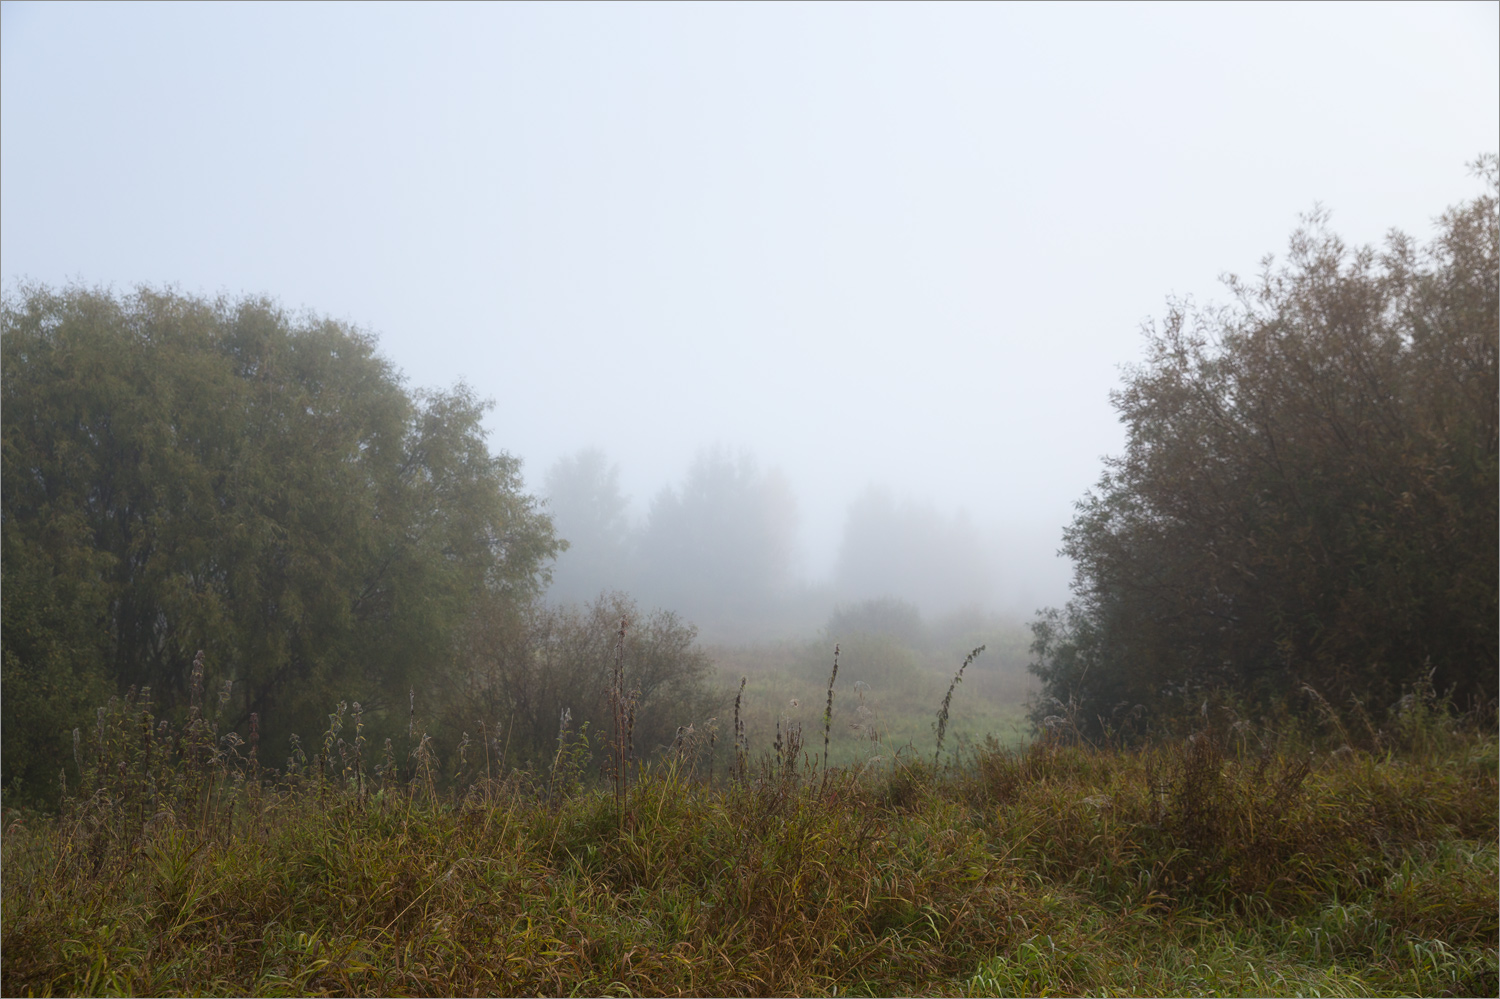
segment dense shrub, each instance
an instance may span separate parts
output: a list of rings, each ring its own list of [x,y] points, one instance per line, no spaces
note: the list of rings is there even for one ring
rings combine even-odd
[[[524,598],[539,587],[556,546],[549,521],[521,490],[519,461],[488,449],[481,421],[486,405],[460,386],[450,392],[412,394],[363,332],[333,320],[293,317],[266,299],[216,300],[142,289],[130,294],[23,286],[0,307],[0,404],[3,408],[0,545],[4,576],[3,675],[4,782],[11,791],[50,791],[69,754],[67,735],[106,694],[149,685],[158,705],[185,707],[190,660],[205,649],[228,717],[241,727],[256,713],[269,734],[309,729],[334,696],[355,698],[399,727],[409,687],[447,667],[456,630],[486,591]]]
[[[457,666],[439,692],[450,743],[455,732],[488,733],[494,758],[531,765],[552,758],[564,716],[575,734],[587,726],[595,739],[613,738],[610,696],[611,674],[619,656],[625,670],[623,696],[628,698],[635,758],[644,758],[673,743],[677,728],[707,724],[713,699],[707,686],[714,664],[696,642],[697,630],[670,611],[644,612],[624,593],[603,594],[591,604],[554,607],[538,602],[522,605],[504,599],[482,606],[472,619],[459,646]]]
[[[1200,703],[1204,691],[1219,687],[1262,708],[1310,686],[1343,710],[1356,698],[1381,712],[1425,676],[1462,705],[1497,696],[1497,612],[1497,328],[1500,324],[1500,233],[1496,213],[1496,160],[1481,162],[1490,193],[1448,211],[1429,245],[1393,232],[1382,251],[1346,248],[1317,214],[1293,238],[1287,263],[1267,266],[1258,283],[1229,282],[1236,304],[1217,310],[1175,304],[1165,321],[1147,329],[1147,359],[1112,397],[1128,432],[1126,452],[1115,458],[1065,534],[1064,551],[1077,562],[1073,604],[1038,618],[1033,665],[1047,688],[1036,721],[1067,717],[1091,738]]]

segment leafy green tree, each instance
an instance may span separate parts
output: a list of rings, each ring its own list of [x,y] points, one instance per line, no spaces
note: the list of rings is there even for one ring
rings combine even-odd
[[[1382,708],[1430,670],[1439,689],[1492,702],[1497,674],[1497,287],[1496,159],[1481,161],[1490,192],[1447,212],[1429,246],[1393,232],[1382,251],[1346,248],[1318,214],[1293,236],[1287,263],[1267,266],[1257,284],[1230,280],[1234,305],[1214,310],[1175,304],[1162,324],[1147,329],[1147,359],[1113,396],[1129,438],[1065,534],[1064,550],[1077,564],[1072,606],[1042,615],[1035,625],[1034,668],[1047,687],[1038,720],[1068,705],[1079,723],[1096,732],[1127,717],[1158,716],[1182,694],[1220,687],[1265,703],[1312,686],[1336,704],[1355,698]]]
[[[337,321],[292,318],[266,299],[210,300],[143,289],[129,295],[28,286],[4,300],[0,344],[3,355],[3,516],[4,778],[8,786],[54,780],[66,730],[101,692],[150,685],[159,704],[182,698],[193,653],[206,649],[229,724],[257,712],[268,737],[309,727],[336,697],[362,701],[372,717],[404,698],[406,687],[449,666],[454,635],[477,597],[491,591],[526,600],[544,584],[547,562],[558,548],[548,520],[521,491],[518,460],[489,452],[480,420],[486,407],[467,390],[410,394],[367,336]]]

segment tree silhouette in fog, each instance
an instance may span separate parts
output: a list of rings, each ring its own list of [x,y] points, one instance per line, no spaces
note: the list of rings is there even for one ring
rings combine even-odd
[[[585,448],[556,462],[548,471],[544,485],[548,508],[558,535],[570,546],[556,561],[550,595],[556,603],[588,603],[604,592],[633,589],[637,574],[632,564],[634,540],[628,514],[628,501],[619,488],[619,469],[599,448]]]
[[[654,498],[640,542],[643,596],[653,604],[678,609],[694,621],[742,620],[768,611],[789,585],[796,542],[797,506],[787,481],[777,470],[763,471],[748,453],[732,455],[720,447],[699,452],[679,489],[665,489]]]
[[[984,601],[992,585],[984,540],[970,518],[964,512],[949,517],[931,506],[908,501],[898,504],[887,489],[872,486],[849,507],[834,574],[835,588],[841,598],[854,600],[887,597],[909,601],[929,610],[947,610]]]

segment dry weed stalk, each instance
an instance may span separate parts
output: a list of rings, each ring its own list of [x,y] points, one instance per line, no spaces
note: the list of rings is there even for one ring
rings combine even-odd
[[[985,650],[986,646],[982,645],[970,651],[956,673],[945,695],[937,716],[936,726],[936,747],[934,760],[935,764],[940,756],[948,722],[952,698],[956,687],[962,680],[963,674],[967,667]]]
[[[628,801],[628,769],[633,750],[633,734],[638,696],[635,692],[626,694],[625,673],[625,654],[628,624],[627,618],[622,616],[618,625],[609,693],[609,705],[613,722],[612,773],[619,828],[623,832],[627,821]]]
[[[745,726],[741,714],[741,704],[747,681],[747,676],[742,676],[740,685],[734,703],[734,778],[742,782],[746,777],[747,762],[746,758],[748,749],[745,736]],[[75,746],[77,741],[75,729]]]
[[[824,718],[824,743],[822,767],[822,783],[826,787],[831,726],[831,714],[834,695],[834,688],[839,664],[840,646],[836,644],[828,686]]]

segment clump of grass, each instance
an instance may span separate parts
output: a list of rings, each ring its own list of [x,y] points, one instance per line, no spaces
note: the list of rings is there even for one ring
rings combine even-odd
[[[566,798],[578,793],[581,785],[581,777],[589,750],[587,723],[583,723],[576,739],[571,737],[572,714],[569,708],[564,707],[560,713],[557,746],[550,769],[549,798],[554,807],[559,807]]]
[[[769,762],[773,764],[774,781],[778,783],[796,777],[803,750],[803,741],[801,724],[778,716],[776,724],[776,733]]]
[[[853,686],[857,703],[855,711],[855,718],[849,727],[862,738],[876,744],[881,741],[882,733],[881,724],[872,708],[866,704],[866,697],[871,691],[871,685],[862,680],[857,680]]]

